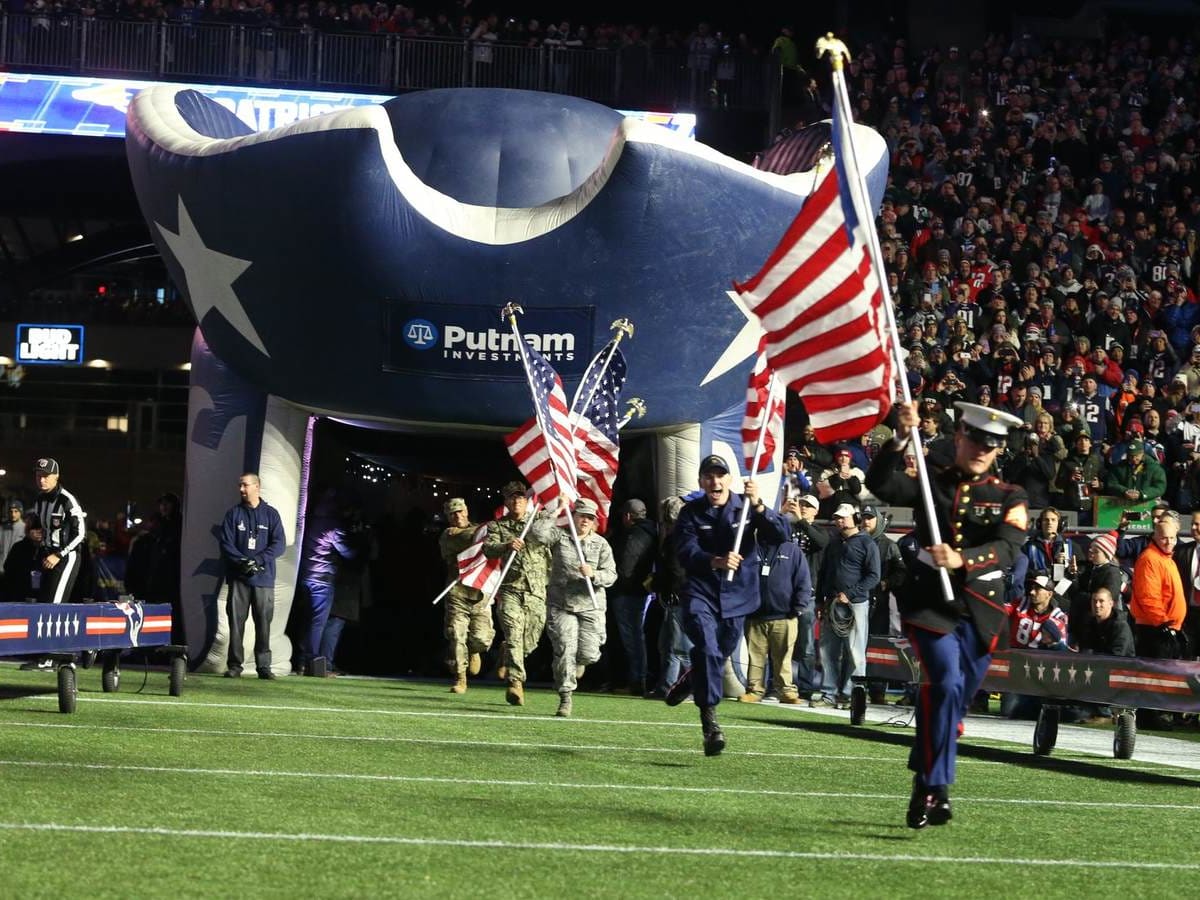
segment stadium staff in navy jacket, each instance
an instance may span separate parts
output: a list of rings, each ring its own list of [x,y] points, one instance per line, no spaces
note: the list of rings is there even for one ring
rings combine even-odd
[[[252,612],[255,628],[255,664],[259,679],[272,680],[276,677],[271,669],[270,633],[273,616],[276,559],[285,551],[286,539],[279,513],[260,498],[260,479],[256,473],[244,473],[239,480],[240,503],[231,508],[224,517],[219,542],[225,564],[228,589],[227,610],[229,637],[226,677],[241,677],[243,661],[244,628],[248,613]]]
[[[730,468],[722,456],[710,455],[700,463],[699,485],[705,494],[684,506],[676,527],[679,561],[688,575],[681,594],[684,630],[693,643],[691,680],[694,702],[700,709],[705,755],[717,755],[725,748],[725,737],[716,720],[715,709],[722,696],[722,673],[725,659],[733,654],[743,633],[745,617],[759,609],[760,544],[778,544],[788,540],[790,531],[779,515],[765,506],[752,479],[744,482],[744,497],[730,493]],[[735,547],[735,538],[744,503],[752,505],[740,546]],[[727,573],[733,571],[733,579],[727,581]]]
[[[771,659],[772,685],[780,703],[795,704],[801,701],[793,676],[792,658],[802,614],[813,607],[813,588],[805,553],[795,541],[760,546],[761,564],[759,571],[761,607],[745,621],[748,654],[747,691],[739,699],[743,702],[757,702],[766,695],[765,676],[766,660]]]

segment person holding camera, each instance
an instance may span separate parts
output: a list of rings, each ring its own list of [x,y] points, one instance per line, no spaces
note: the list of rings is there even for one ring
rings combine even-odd
[[[261,483],[257,473],[247,472],[240,476],[238,485],[241,501],[225,514],[219,538],[220,552],[225,564],[228,593],[226,609],[229,628],[229,642],[225,677],[236,678],[242,675],[244,648],[244,628],[248,614],[252,614],[255,628],[255,668],[260,679],[273,681],[276,677],[271,668],[270,634],[273,616],[276,561],[286,548],[286,539],[281,518],[277,510],[261,499]]]

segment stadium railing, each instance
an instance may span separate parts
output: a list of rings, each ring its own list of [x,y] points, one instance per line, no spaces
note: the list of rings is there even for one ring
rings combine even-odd
[[[574,95],[616,107],[675,111],[717,106],[765,111],[771,107],[778,66],[768,58],[748,55],[716,56],[707,70],[689,68],[687,50],[611,49],[532,47],[465,40],[363,33],[330,33],[308,28],[280,28],[204,22],[140,22],[41,12],[37,13],[0,13],[0,65],[9,70],[205,82],[227,82],[387,93],[416,89],[477,87],[522,88]]]

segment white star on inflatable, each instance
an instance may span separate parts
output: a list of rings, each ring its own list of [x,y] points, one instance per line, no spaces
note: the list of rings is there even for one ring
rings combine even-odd
[[[747,320],[741,329],[728,345],[701,382],[701,387],[730,371],[757,351],[759,341],[764,331],[758,318],[749,311],[738,294],[733,291],[726,291],[727,295],[741,313]]]
[[[246,260],[210,249],[199,235],[180,196],[178,204],[178,233],[173,233],[160,223],[155,224],[184,273],[188,293],[198,322],[202,322],[209,311],[215,308],[237,332],[264,355],[270,356],[232,286],[234,281],[253,263]]]

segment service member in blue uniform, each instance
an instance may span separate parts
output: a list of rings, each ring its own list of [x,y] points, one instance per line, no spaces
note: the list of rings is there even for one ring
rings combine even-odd
[[[942,543],[933,545],[918,482],[904,473],[901,465],[906,441],[893,439],[878,452],[867,475],[867,486],[877,497],[892,504],[913,506],[921,552],[913,574],[900,599],[901,612],[910,640],[917,651],[927,682],[919,687],[915,739],[908,766],[915,774],[906,823],[913,828],[945,824],[952,816],[948,790],[955,780],[957,733],[968,704],[983,680],[999,634],[1006,625],[1004,575],[1021,551],[1028,525],[1028,502],[1024,489],[1001,481],[991,473],[997,456],[1007,439],[1009,429],[1023,426],[1021,419],[994,409],[959,401],[954,463],[940,470],[930,469],[931,487]],[[899,407],[898,436],[907,436],[918,421],[916,403]],[[936,568],[947,569],[953,589],[953,601],[945,601]]]
[[[724,661],[734,652],[743,633],[746,616],[756,611],[760,604],[759,581],[762,564],[758,544],[777,545],[789,539],[789,529],[783,519],[764,504],[752,479],[744,481],[744,496],[732,494],[730,468],[722,456],[710,455],[701,462],[698,483],[704,494],[683,507],[676,526],[678,558],[687,575],[681,594],[684,633],[693,641],[691,679],[694,702],[700,709],[705,755],[716,756],[725,748],[725,737],[716,720],[715,709],[722,695]],[[746,502],[752,506],[740,544],[734,545],[742,510]],[[729,571],[734,573],[732,581],[726,579]]]

